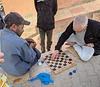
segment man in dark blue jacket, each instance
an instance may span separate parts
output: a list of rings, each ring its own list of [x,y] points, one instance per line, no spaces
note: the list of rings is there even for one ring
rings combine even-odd
[[[35,4],[35,6],[37,13],[37,26],[39,29],[41,41],[41,45],[40,43],[41,47],[41,50],[43,54],[45,51],[45,32],[47,35],[47,51],[51,51],[50,50],[52,43],[52,37],[53,29],[55,28],[54,17],[57,11],[57,0],[34,0]]]

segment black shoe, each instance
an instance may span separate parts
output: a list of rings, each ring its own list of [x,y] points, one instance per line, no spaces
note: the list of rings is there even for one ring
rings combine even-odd
[[[47,49],[47,51],[52,51],[49,49]]]
[[[42,51],[41,54],[46,52]]]
[[[98,54],[94,53],[93,56],[97,56],[100,55],[100,54]]]

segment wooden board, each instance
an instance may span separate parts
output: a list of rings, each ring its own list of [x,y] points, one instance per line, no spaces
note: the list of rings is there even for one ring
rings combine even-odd
[[[57,74],[71,67],[76,65],[76,63],[68,56],[62,51],[59,52],[59,57],[55,59],[55,60],[54,62],[51,58],[52,54],[47,55],[44,57],[43,58],[43,59],[50,68],[55,74]]]

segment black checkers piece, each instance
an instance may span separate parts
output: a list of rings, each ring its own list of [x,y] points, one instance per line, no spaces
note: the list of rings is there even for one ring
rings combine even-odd
[[[58,68],[61,68],[61,66],[58,66]]]
[[[63,55],[60,57],[65,57]]]
[[[60,51],[59,54],[61,54]]]
[[[65,60],[64,63],[67,63]]]
[[[47,63],[50,63],[48,60]]]
[[[63,60],[63,58],[60,59]]]
[[[59,62],[59,60],[56,60],[56,62]]]
[[[59,52],[63,52],[61,49]]]
[[[50,61],[52,59],[47,59]]]
[[[46,58],[48,57],[47,55]]]
[[[69,61],[72,61],[72,59],[69,59]]]
[[[68,64],[63,64],[63,66],[66,66]]]
[[[52,55],[51,53],[50,55]]]
[[[57,59],[59,59],[58,57]]]
[[[51,56],[48,57],[51,58]]]
[[[65,53],[62,53],[62,55],[65,55]]]
[[[54,67],[57,67],[55,64]]]
[[[50,67],[53,67],[53,65],[50,65]]]
[[[68,58],[68,56],[65,57]]]
[[[51,70],[55,71],[57,69],[54,68]]]
[[[62,63],[59,63],[59,65],[62,65]]]
[[[54,64],[52,61],[51,64]]]
[[[60,60],[60,62],[63,62],[63,60]]]
[[[58,63],[55,63],[56,66]]]

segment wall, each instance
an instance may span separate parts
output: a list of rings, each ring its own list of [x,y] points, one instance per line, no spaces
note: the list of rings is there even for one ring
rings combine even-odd
[[[2,0],[2,3],[4,7],[5,13],[7,14],[12,11],[13,12],[18,12],[22,15],[24,16],[29,13],[33,13],[31,14],[36,13],[35,11],[34,4],[34,0]]]

